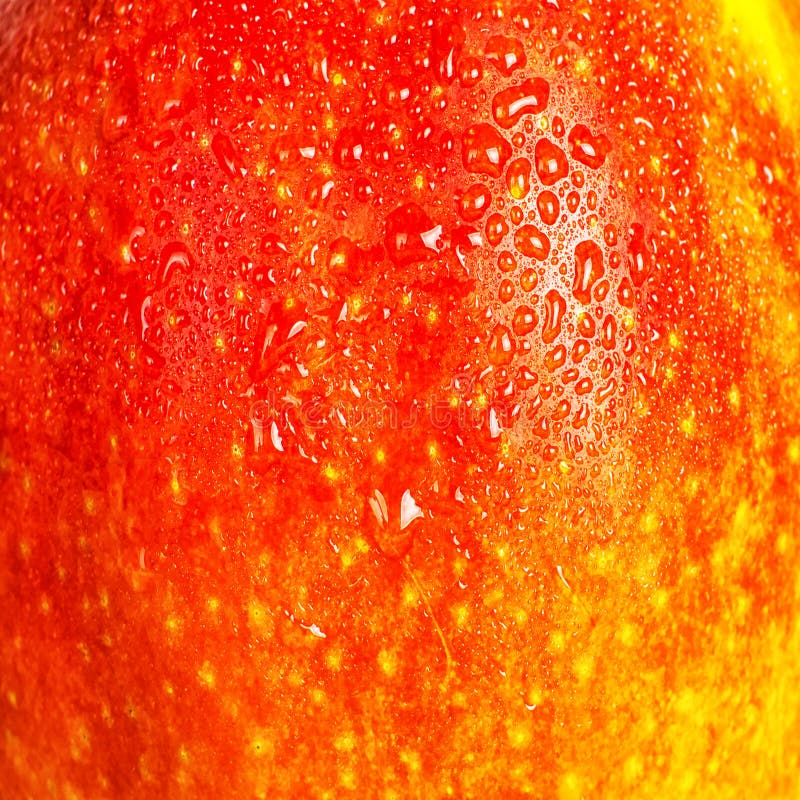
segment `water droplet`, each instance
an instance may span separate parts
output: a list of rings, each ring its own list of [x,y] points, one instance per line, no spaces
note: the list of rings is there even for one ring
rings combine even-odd
[[[514,333],[519,336],[523,336],[532,332],[538,324],[538,317],[535,311],[529,305],[521,305],[517,307],[514,316],[512,326]]]
[[[498,125],[506,129],[512,128],[523,115],[541,113],[546,107],[549,100],[550,88],[548,82],[540,78],[526,79],[521,84],[507,88],[495,94],[492,103],[492,110],[494,118]]]
[[[515,159],[510,163],[506,174],[506,181],[510,194],[517,200],[521,200],[525,198],[531,190],[530,179],[532,166],[529,160],[523,157]]]
[[[580,303],[587,304],[591,303],[591,290],[596,281],[600,279],[604,273],[602,252],[595,242],[588,240],[579,243],[575,249],[574,279],[572,288],[573,294]]]
[[[557,222],[560,215],[560,205],[558,197],[551,190],[544,190],[537,196],[537,209],[540,217],[543,222],[548,225],[553,225]]]
[[[637,288],[642,286],[650,270],[650,256],[644,238],[644,229],[641,224],[635,223],[631,229],[631,237],[629,247],[629,266],[630,276],[633,283]]]
[[[552,289],[547,292],[544,299],[545,305],[545,311],[544,326],[542,334],[542,338],[545,343],[551,343],[558,337],[566,310],[566,303],[564,299],[557,290]]]
[[[633,308],[635,297],[634,289],[630,280],[628,277],[623,277],[620,282],[617,292],[617,299],[620,304],[628,308]]]
[[[497,260],[499,271],[506,273],[514,271],[517,266],[516,260],[512,253],[508,251],[503,251],[498,256],[498,260]]]
[[[505,277],[500,283],[498,291],[498,296],[501,302],[506,303],[510,302],[513,298],[515,294],[515,289],[512,281]]]
[[[562,149],[545,138],[541,138],[536,143],[534,156],[536,172],[541,182],[546,186],[551,186],[568,175],[569,169],[566,155]]]
[[[510,143],[499,134],[495,128],[487,123],[480,123],[467,129],[462,136],[462,156],[465,169],[474,173],[483,173],[499,179],[512,151]]]
[[[527,292],[530,292],[534,290],[538,284],[538,280],[539,280],[537,272],[531,268],[527,268],[522,273],[520,277],[520,284],[523,290]]]
[[[516,69],[524,68],[527,60],[522,42],[514,38],[502,36],[493,36],[487,41],[484,53],[488,62],[492,64],[503,76],[510,77]]]
[[[459,65],[459,81],[462,86],[466,88],[472,88],[480,82],[483,76],[483,71],[480,62],[475,57],[467,57],[462,59]]]
[[[584,339],[578,339],[574,344],[571,353],[571,358],[574,363],[579,364],[591,351],[590,343]]]
[[[487,186],[479,183],[471,186],[465,190],[457,200],[458,210],[461,217],[466,221],[471,222],[475,221],[484,215],[490,206],[492,198],[489,190]]]
[[[485,230],[487,239],[490,244],[495,247],[499,244],[509,231],[509,227],[505,219],[501,214],[493,213],[488,217]]]
[[[230,139],[225,134],[216,134],[213,138],[211,144],[211,148],[216,157],[219,164],[224,173],[231,179],[242,177],[246,174],[246,169],[242,166],[238,155]]]
[[[586,125],[578,124],[570,131],[568,139],[571,157],[594,170],[602,166],[610,149],[610,143],[608,138],[602,134],[594,136]]]
[[[541,260],[546,259],[550,252],[550,240],[545,234],[533,225],[528,224],[521,227],[515,232],[514,241],[516,249],[523,255]]]
[[[546,353],[544,361],[545,365],[549,372],[553,373],[565,364],[567,355],[566,348],[564,345],[558,345]]]
[[[577,191],[573,191],[568,194],[566,200],[567,207],[570,213],[575,213],[580,205],[580,196]]]
[[[186,274],[191,270],[192,264],[192,259],[185,245],[180,242],[171,242],[164,247],[161,252],[159,262],[159,274],[157,280],[159,286],[164,286],[170,283],[176,271],[180,271]]]
[[[609,314],[605,318],[603,322],[601,342],[604,349],[613,350],[616,348],[616,337],[617,325],[615,317]]]
[[[408,203],[397,208],[387,217],[384,243],[389,256],[394,263],[400,266],[404,266],[414,262],[424,260],[431,256],[433,251],[426,243],[426,236],[430,239],[431,233],[439,226],[434,226],[432,221],[420,206],[414,203]]]
[[[509,329],[503,325],[499,324],[492,330],[489,340],[487,349],[490,364],[498,366],[510,364],[513,359],[514,353],[516,348],[514,340]]]
[[[335,142],[333,149],[333,159],[335,164],[341,168],[346,169],[354,169],[360,164],[364,149],[361,135],[355,128],[345,128],[340,133]]]
[[[591,313],[584,311],[578,315],[577,328],[579,334],[583,337],[589,339],[593,338],[596,332],[596,324],[594,318]]]

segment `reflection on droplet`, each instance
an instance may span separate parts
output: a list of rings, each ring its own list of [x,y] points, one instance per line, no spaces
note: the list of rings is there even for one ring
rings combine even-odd
[[[494,127],[486,123],[480,123],[467,129],[462,136],[462,151],[463,165],[467,171],[475,173],[483,173],[499,179],[512,151],[510,143],[501,136]]]
[[[541,182],[546,186],[551,186],[568,175],[569,169],[566,155],[562,149],[547,139],[543,138],[537,141],[534,154],[536,172]]]
[[[212,138],[211,147],[223,172],[231,179],[242,177],[246,174],[246,169],[242,166],[238,155],[230,139],[225,134],[217,134]]]
[[[487,186],[479,183],[471,186],[464,191],[458,199],[458,210],[461,217],[466,221],[471,222],[476,220],[483,216],[488,209],[491,203],[491,194]]]
[[[557,222],[560,214],[560,204],[557,196],[551,190],[544,190],[537,196],[537,209],[542,222],[548,225],[552,225]]]
[[[486,58],[504,77],[510,77],[515,70],[524,68],[527,61],[523,44],[519,40],[504,36],[493,36],[486,42],[485,53]]]
[[[498,323],[492,331],[488,343],[488,357],[491,364],[497,366],[506,365],[511,363],[516,348],[515,343],[508,328]]]
[[[509,227],[504,216],[497,213],[492,213],[487,219],[485,228],[487,241],[494,247],[500,243],[509,231]]]
[[[549,98],[550,88],[548,82],[540,78],[534,78],[523,81],[520,85],[510,87],[499,92],[494,97],[492,103],[492,110],[495,121],[502,127],[508,129],[513,127],[523,115],[540,113],[546,108]]]
[[[520,305],[516,310],[514,316],[512,326],[514,333],[519,336],[523,336],[532,332],[538,323],[538,318],[536,313],[529,305]]]
[[[526,256],[542,260],[546,259],[550,252],[551,247],[549,238],[541,231],[533,225],[528,224],[519,228],[515,233],[514,240],[515,246],[520,253]]]
[[[527,158],[517,158],[510,162],[506,175],[506,181],[510,194],[517,200],[522,200],[529,194],[531,186],[530,179],[532,166],[530,162]]]
[[[192,266],[192,259],[186,247],[183,243],[175,241],[168,244],[162,249],[159,261],[159,266],[158,285],[163,286],[170,283],[174,273],[178,270],[188,273]]]
[[[610,142],[605,135],[594,136],[586,125],[578,124],[570,132],[568,139],[570,154],[575,160],[593,169],[597,169],[602,166],[610,149]]]
[[[545,343],[551,343],[558,337],[566,310],[566,303],[564,299],[557,290],[551,289],[545,296],[545,312],[544,325],[542,333],[542,338]]]
[[[590,240],[579,242],[575,249],[574,278],[572,289],[573,294],[578,301],[584,304],[590,303],[592,287],[602,277],[604,273],[602,252],[597,244]]]

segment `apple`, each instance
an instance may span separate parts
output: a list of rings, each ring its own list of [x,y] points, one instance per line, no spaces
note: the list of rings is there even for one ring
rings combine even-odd
[[[10,798],[231,797],[275,798],[796,797],[800,790],[797,545],[800,465],[797,228],[798,120],[794,75],[800,18],[773,1],[753,8],[733,0],[677,3],[362,0],[354,3],[41,2],[4,4],[0,49],[0,723],[0,795]]]

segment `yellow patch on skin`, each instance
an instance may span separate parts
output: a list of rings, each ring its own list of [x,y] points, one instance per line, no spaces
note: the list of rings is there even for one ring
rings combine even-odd
[[[737,38],[751,58],[776,90],[770,96],[783,121],[788,124],[797,118],[798,112],[793,96],[789,91],[793,86],[794,79],[800,69],[800,59],[795,43],[796,20],[792,21],[788,5],[781,0],[764,0],[754,3],[750,0],[718,0],[721,11],[723,34]]]

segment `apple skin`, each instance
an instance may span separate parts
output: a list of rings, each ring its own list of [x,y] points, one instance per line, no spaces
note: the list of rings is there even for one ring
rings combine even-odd
[[[796,797],[800,789],[797,546],[800,464],[797,224],[798,131],[793,72],[800,22],[776,4],[646,3],[273,3],[263,10],[174,2],[137,6],[123,2],[3,4],[0,66],[0,795],[10,798],[199,797]],[[571,352],[581,338],[580,292],[597,316],[586,359],[617,382],[612,406],[591,393],[593,432],[577,449],[557,402],[573,390],[554,348]],[[512,123],[496,96],[536,77],[549,83],[546,107]],[[569,246],[586,237],[602,248],[603,274],[582,288]],[[486,241],[502,228],[518,263],[510,270]],[[509,384],[527,404],[542,398],[537,417],[502,401]],[[529,84],[524,103],[539,108],[543,84]],[[563,215],[544,223],[554,198],[532,199],[551,189]],[[594,288],[611,274],[616,284],[600,301]],[[596,221],[587,195],[598,190]]]

